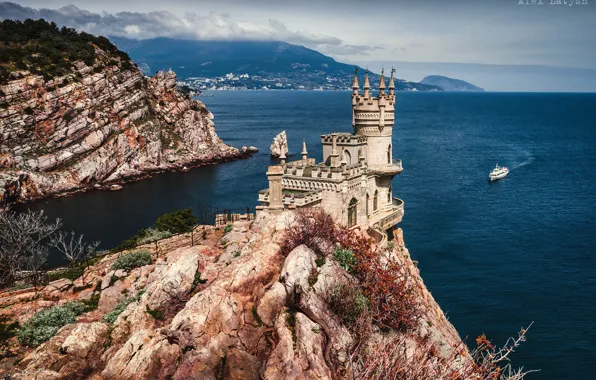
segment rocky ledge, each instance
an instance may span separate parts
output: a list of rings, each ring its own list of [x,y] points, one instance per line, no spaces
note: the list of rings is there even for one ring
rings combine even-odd
[[[115,58],[96,47],[96,59],[93,67],[77,61],[71,74],[46,81],[43,76],[33,75],[26,71],[16,72],[7,84],[0,86],[0,202],[25,201],[85,189],[110,187],[106,185],[146,176],[150,173],[218,162],[242,157],[247,154],[223,143],[215,131],[212,115],[201,102],[177,91],[175,74],[171,71],[158,73],[152,78],[144,77],[135,65],[119,57]]]
[[[406,331],[377,327],[369,318],[350,322],[330,302],[330,295],[341,286],[358,286],[359,282],[333,253],[336,242],[320,240],[314,246],[300,245],[284,254],[283,246],[287,240],[286,229],[295,221],[293,213],[277,216],[260,215],[255,222],[238,222],[224,229],[204,227],[199,243],[160,254],[151,264],[127,271],[109,269],[115,257],[107,257],[87,270],[85,276],[74,281],[58,280],[42,289],[17,291],[0,294],[0,313],[3,321],[17,320],[22,326],[38,310],[76,300],[99,299],[95,309],[78,316],[76,322],[65,325],[53,337],[34,349],[19,347],[14,337],[0,362],[1,371],[15,379],[67,379],[81,378],[104,379],[303,379],[368,378],[372,358],[377,359],[397,350],[400,360],[395,364],[410,374],[418,370],[423,378],[455,378],[469,360],[468,352],[456,332],[424,285],[404,245],[400,229],[392,244],[381,249],[388,260],[398,263],[407,279],[419,313],[412,328]],[[125,298],[130,300],[119,315],[112,312]],[[111,311],[112,319],[104,316]]]

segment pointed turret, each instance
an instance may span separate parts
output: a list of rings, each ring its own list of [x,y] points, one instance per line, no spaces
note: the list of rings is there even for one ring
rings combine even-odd
[[[305,140],[303,140],[302,152],[301,153],[303,162],[304,160],[305,162],[308,158],[308,154],[306,146]]]
[[[354,71],[353,86],[352,84],[353,91],[353,95],[358,95],[359,85],[357,75],[358,68],[356,67]]]
[[[391,74],[389,85],[389,93],[390,95],[394,95],[395,93],[394,76],[395,69],[393,68],[392,67]]]
[[[368,99],[370,96],[369,89],[370,91],[370,85],[368,75],[368,70],[367,68],[365,76],[364,91],[364,98]]]
[[[379,89],[379,96],[385,95],[384,94],[385,88],[386,88],[385,84],[384,73],[384,69],[382,68],[381,76],[380,80]]]

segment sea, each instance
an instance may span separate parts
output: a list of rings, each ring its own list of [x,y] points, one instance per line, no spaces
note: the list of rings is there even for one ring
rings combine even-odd
[[[463,338],[473,347],[477,336],[484,334],[497,346],[532,323],[525,342],[511,356],[513,366],[539,371],[528,375],[527,379],[596,379],[596,94],[544,93],[438,93],[410,92],[397,94],[396,123],[393,132],[393,156],[403,160],[404,171],[393,180],[393,194],[405,201],[405,216],[401,224],[411,256],[417,261],[426,285]],[[269,146],[276,133],[286,130],[290,152],[298,157],[304,139],[310,156],[321,160],[320,134],[351,131],[350,92],[270,91],[208,92],[199,98],[212,111],[218,135],[232,146],[254,145],[260,150],[253,158],[192,169],[185,173],[166,173],[125,185],[122,191],[94,191],[63,198],[42,200],[17,208],[43,210],[52,218],[61,218],[66,229],[83,233],[88,240],[101,240],[101,248],[110,248],[152,222],[162,213],[189,207],[197,214],[206,207],[229,208],[255,207],[258,190],[267,188],[266,168],[277,162],[269,157]],[[510,169],[508,178],[489,184],[487,176],[497,163]]]

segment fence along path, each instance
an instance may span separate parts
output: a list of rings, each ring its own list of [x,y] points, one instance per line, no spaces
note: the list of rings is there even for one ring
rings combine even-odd
[[[215,211],[202,215],[203,217],[198,224],[194,226],[190,232],[182,233],[131,248],[113,252],[107,252],[93,257],[92,260],[95,262],[92,267],[85,269],[84,274],[86,279],[92,274],[98,274],[108,270],[117,259],[125,254],[140,250],[146,250],[150,252],[153,260],[164,256],[166,253],[178,248],[187,247],[191,247],[202,242],[205,238],[207,233],[207,229],[214,226],[219,227],[238,221],[252,221],[255,217],[255,213],[250,208],[218,210],[214,208]],[[30,275],[28,274],[17,279],[17,281],[28,283],[33,283],[36,276],[39,280],[39,275]],[[56,273],[68,270],[68,267],[60,267],[47,272]],[[7,289],[0,290],[1,293]]]

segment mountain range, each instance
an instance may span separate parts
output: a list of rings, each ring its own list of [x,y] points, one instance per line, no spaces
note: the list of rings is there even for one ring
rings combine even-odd
[[[472,84],[465,81],[437,75],[431,75],[426,77],[419,83],[430,85],[438,86],[447,91],[475,92],[482,92],[485,90]]]
[[[355,66],[339,62],[332,58],[309,48],[280,41],[258,41],[188,40],[165,38],[138,40],[110,36],[111,41],[122,50],[126,51],[146,74],[172,68],[182,80],[203,89],[223,86],[247,88],[340,89],[350,89]],[[397,90],[440,91],[438,86],[398,80],[396,84]],[[370,73],[371,85],[375,86],[381,77],[377,74]],[[364,77],[365,69],[359,67],[359,76]],[[204,78],[219,78],[215,83],[210,80],[205,82]]]

